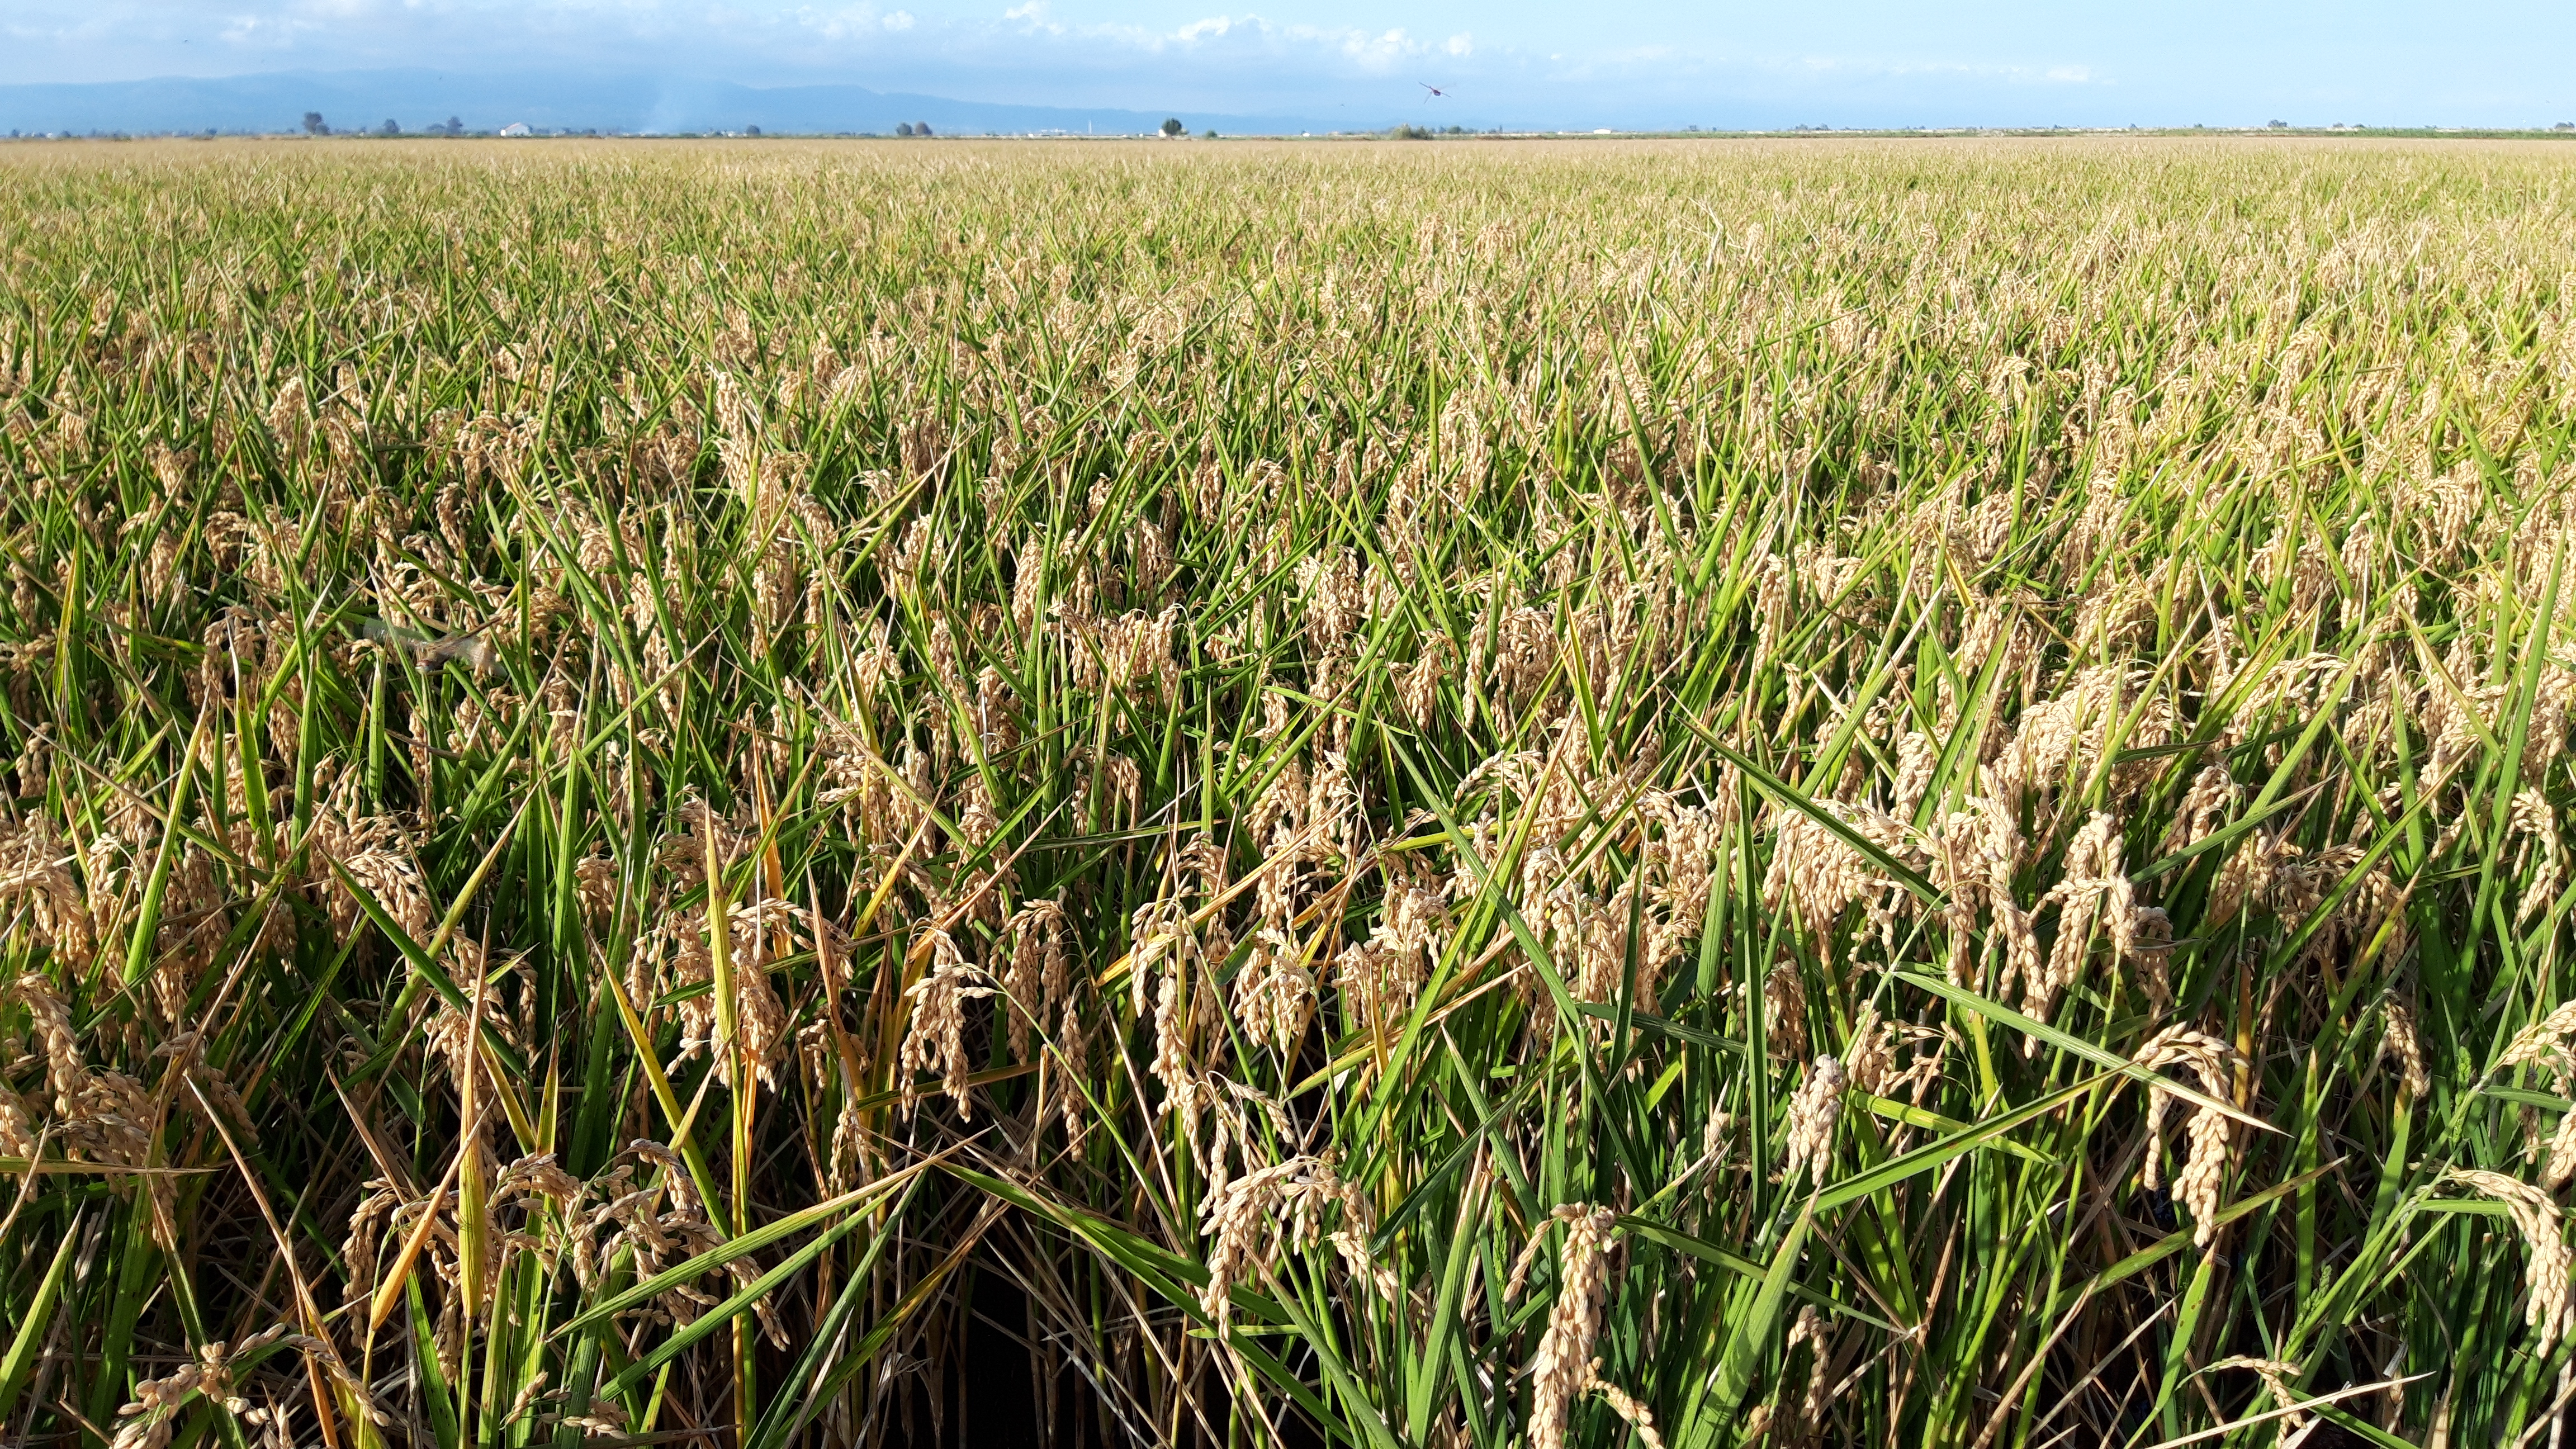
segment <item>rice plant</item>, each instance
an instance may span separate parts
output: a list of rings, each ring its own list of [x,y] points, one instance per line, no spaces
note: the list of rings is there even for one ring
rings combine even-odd
[[[2576,893],[2560,819],[2576,795],[2576,306],[2567,161],[2510,144],[1930,142],[1116,147],[156,144],[13,146],[0,161],[0,758],[0,1433],[117,1448],[914,1443],[1435,1446],[2554,1444],[2576,1390],[2567,1193],[2576,1172]]]

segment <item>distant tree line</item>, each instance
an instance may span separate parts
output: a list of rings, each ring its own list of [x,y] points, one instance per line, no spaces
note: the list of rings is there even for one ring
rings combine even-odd
[[[452,115],[445,122],[432,122],[421,129],[420,135],[459,137],[466,133],[464,124],[459,117]],[[305,134],[316,136],[328,136],[334,133],[322,113],[315,111],[303,112],[302,127]],[[397,119],[387,118],[375,132],[381,136],[395,136],[405,134]]]

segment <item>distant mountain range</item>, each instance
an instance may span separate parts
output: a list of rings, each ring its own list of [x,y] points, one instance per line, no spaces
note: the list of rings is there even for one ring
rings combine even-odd
[[[389,119],[411,133],[458,118],[466,130],[490,132],[518,123],[539,131],[662,133],[748,130],[785,134],[890,133],[899,123],[928,124],[934,134],[1065,132],[1111,135],[1151,133],[1169,113],[993,103],[877,91],[853,85],[809,85],[766,88],[716,81],[631,75],[467,74],[410,69],[161,79],[127,82],[0,85],[0,133],[296,132],[314,111],[335,131],[378,130]],[[1297,134],[1358,125],[1295,116],[1182,115],[1192,133],[1212,128],[1226,134]]]

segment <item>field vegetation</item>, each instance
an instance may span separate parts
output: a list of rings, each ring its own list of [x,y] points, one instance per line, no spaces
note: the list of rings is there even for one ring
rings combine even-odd
[[[2576,1038],[2570,873],[2576,190],[2557,147],[2238,140],[1153,147],[235,144],[15,147],[0,164],[0,984],[0,1434],[120,1448],[1000,1442],[1524,1446],[2555,1443],[2569,1401]]]

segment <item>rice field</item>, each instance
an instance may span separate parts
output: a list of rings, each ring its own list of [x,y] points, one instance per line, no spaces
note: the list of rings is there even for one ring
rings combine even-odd
[[[2576,709],[2576,152],[2544,145],[2228,140],[1686,143],[11,145],[0,166],[0,1436],[113,1447],[1007,1444],[1602,1449],[1752,1445],[2556,1445],[2576,1388],[2567,1193],[2576,1171],[2571,709]]]

